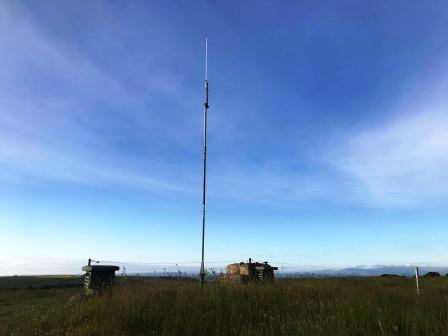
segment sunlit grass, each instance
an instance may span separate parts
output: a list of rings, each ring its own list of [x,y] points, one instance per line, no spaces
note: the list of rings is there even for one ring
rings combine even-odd
[[[15,325],[10,323],[8,328],[0,328],[0,332],[21,334],[116,335],[401,335],[446,335],[448,328],[448,278],[422,279],[420,298],[416,295],[413,279],[405,278],[390,279],[376,278],[336,278],[332,279],[307,279],[278,281],[272,284],[258,285],[238,285],[228,286],[210,282],[202,290],[196,282],[180,281],[129,282],[116,287],[112,293],[92,298],[75,306],[61,305],[42,307],[21,317]]]

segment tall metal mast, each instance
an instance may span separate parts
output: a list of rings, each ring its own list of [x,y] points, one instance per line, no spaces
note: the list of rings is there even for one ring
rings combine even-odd
[[[209,94],[208,83],[208,54],[207,37],[205,40],[205,91],[204,114],[204,129],[203,152],[203,177],[202,200],[202,242],[201,257],[200,280],[200,284],[203,285],[205,277],[204,256],[205,229],[206,205],[206,165],[207,143],[207,115],[209,106],[208,101]]]

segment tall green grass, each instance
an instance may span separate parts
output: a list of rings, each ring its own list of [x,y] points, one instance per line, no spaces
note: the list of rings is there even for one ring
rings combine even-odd
[[[211,282],[201,289],[196,282],[169,281],[149,282],[129,282],[115,287],[112,293],[92,298],[77,305],[49,307],[32,313],[26,321],[22,321],[12,328],[0,330],[5,333],[48,335],[261,335],[448,335],[448,278],[421,279],[421,296],[416,297],[414,279],[402,278],[393,279],[373,278],[334,278],[330,279],[313,279],[285,280],[263,285],[224,285]]]

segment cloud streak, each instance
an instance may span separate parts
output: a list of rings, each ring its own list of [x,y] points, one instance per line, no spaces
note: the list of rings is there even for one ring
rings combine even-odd
[[[160,99],[160,92],[175,98],[185,73],[176,75],[173,66],[182,55],[173,56],[164,68],[160,66],[162,52],[154,53],[147,61],[140,55],[142,66],[135,66],[124,49],[119,60],[131,74],[127,77],[97,62],[74,45],[57,39],[35,22],[23,8],[2,4],[0,8],[0,28],[6,32],[0,39],[5,48],[0,55],[0,89],[0,169],[4,178],[16,180],[10,176],[19,175],[23,180],[40,178],[56,182],[90,185],[111,185],[142,189],[159,195],[176,194],[197,195],[200,178],[200,147],[195,154],[185,148],[199,132],[194,133],[191,128],[197,126],[179,113],[170,116],[154,102]],[[448,132],[447,106],[441,103],[402,108],[395,113],[396,118],[379,127],[365,129],[356,133],[344,131],[342,144],[330,153],[322,149],[312,148],[314,158],[310,161],[300,152],[294,159],[309,166],[306,170],[291,168],[289,157],[265,158],[256,165],[233,159],[222,150],[225,144],[216,144],[222,147],[218,170],[210,169],[210,196],[223,199],[244,202],[294,205],[316,201],[359,203],[370,206],[389,207],[419,206],[442,202],[448,198]],[[107,13],[101,15],[95,30],[97,37],[104,42],[110,18]],[[164,152],[168,147],[178,154],[187,156],[175,162]],[[240,129],[232,129],[232,138],[244,139],[247,133]],[[147,105],[137,102],[145,95],[157,97]],[[118,147],[124,144],[138,147],[127,152]],[[141,71],[151,74],[147,79],[139,80]],[[292,148],[297,140],[293,138],[284,146]],[[118,51],[116,42],[108,47]],[[104,105],[107,100],[112,101],[114,106]],[[261,142],[253,145],[264,149]],[[156,42],[163,37],[157,36]]]
[[[442,103],[437,106],[431,103],[427,106],[410,108],[406,114],[401,114],[394,120],[389,122],[382,126],[363,131],[350,137],[346,144],[332,156],[336,167],[350,179],[355,187],[353,191],[357,193],[362,202],[377,206],[396,206],[401,207],[420,206],[427,207],[448,199],[448,123],[447,106]]]
[[[29,12],[20,6],[1,4],[0,9],[0,28],[7,33],[0,38],[3,47],[0,56],[1,91],[0,96],[0,170],[3,177],[12,181],[31,182],[35,179],[44,179],[54,182],[120,186],[143,189],[154,194],[191,193],[191,177],[173,164],[165,161],[163,157],[130,157],[116,146],[121,140],[119,132],[130,125],[138,126],[128,136],[140,140],[136,145],[145,148],[155,148],[154,143],[161,143],[160,139],[167,133],[162,122],[153,122],[154,108],[146,111],[145,117],[140,111],[147,106],[136,101],[143,96],[119,76],[112,75],[108,69],[82,54],[75,45],[54,38],[34,20]],[[155,92],[176,93],[171,85],[179,86],[180,77],[174,78],[171,73],[169,87],[163,79],[163,68],[149,64],[145,65],[152,81],[142,80],[139,86],[149,95]],[[97,108],[107,102],[118,110],[127,104],[133,106],[121,111],[106,112],[106,107]],[[101,22],[106,26],[108,18],[103,15]],[[97,32],[106,27],[97,24]],[[117,128],[116,132],[111,131],[111,127]],[[156,71],[151,73],[151,66]],[[140,167],[145,166],[145,173]]]

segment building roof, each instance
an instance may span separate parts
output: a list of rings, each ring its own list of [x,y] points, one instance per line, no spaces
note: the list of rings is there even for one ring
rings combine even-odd
[[[82,267],[82,270],[85,271],[105,272],[114,272],[119,270],[120,269],[118,266],[112,265],[87,265]]]

